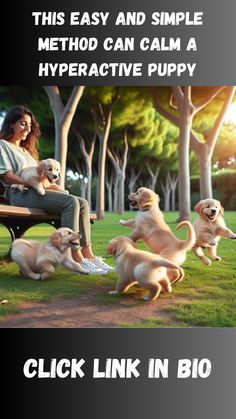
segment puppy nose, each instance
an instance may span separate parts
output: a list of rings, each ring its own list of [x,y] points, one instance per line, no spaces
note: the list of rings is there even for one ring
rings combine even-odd
[[[57,179],[57,175],[53,175],[53,178],[56,179]]]
[[[216,209],[211,209],[212,214],[213,213],[216,213]]]

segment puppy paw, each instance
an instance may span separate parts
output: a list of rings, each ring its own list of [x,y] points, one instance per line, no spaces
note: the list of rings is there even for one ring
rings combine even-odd
[[[34,274],[34,277],[33,274],[31,278],[34,280],[40,280],[44,278],[41,278],[41,274]]]
[[[232,234],[230,238],[232,240],[236,240],[236,234]]]
[[[216,246],[216,242],[213,238],[209,243],[210,246]]]
[[[222,260],[221,257],[217,256],[213,259],[216,261],[221,261]]]
[[[125,223],[125,220],[122,220],[122,219],[118,222],[122,225],[126,224]]]
[[[172,288],[170,284],[166,289],[166,293],[171,293],[172,292]]]
[[[108,294],[113,295],[119,294],[117,290],[112,290],[114,291],[109,291]]]
[[[203,263],[210,266],[211,264],[211,260],[205,257],[203,257],[202,260]]]

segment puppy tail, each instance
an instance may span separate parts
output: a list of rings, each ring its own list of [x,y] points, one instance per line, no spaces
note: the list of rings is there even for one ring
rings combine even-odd
[[[162,258],[153,262],[153,265],[157,267],[157,266],[160,267],[160,266],[165,267],[169,269],[176,269],[179,273],[179,274],[172,282],[172,283],[176,282],[180,282],[184,277],[184,272],[182,268],[168,260],[169,259]]]
[[[165,258],[160,258],[152,262],[153,266],[158,267],[164,267],[172,269],[179,269],[179,266],[173,263],[169,260]]]
[[[190,250],[194,245],[196,241],[196,235],[195,230],[191,223],[188,221],[182,221],[177,225],[176,230],[178,230],[182,227],[184,226],[187,227],[187,239],[185,240],[180,240],[179,249],[179,250],[186,251]]]

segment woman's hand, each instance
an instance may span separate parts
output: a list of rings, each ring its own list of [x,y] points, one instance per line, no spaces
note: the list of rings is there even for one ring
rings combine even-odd
[[[26,182],[19,176],[15,175],[13,172],[9,171],[2,175],[2,177],[5,183],[11,185],[13,184],[22,185],[26,187],[27,187],[31,186]]]

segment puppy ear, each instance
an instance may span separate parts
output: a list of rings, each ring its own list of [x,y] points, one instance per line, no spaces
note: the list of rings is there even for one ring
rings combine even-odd
[[[220,204],[220,212],[223,217],[224,214],[224,209]]]
[[[111,240],[108,245],[106,251],[107,254],[110,254],[114,256],[116,254],[117,248],[117,241],[115,240]]]
[[[152,205],[152,204],[149,194],[145,192],[143,192],[139,200],[139,204],[138,204],[140,209],[150,209]]]
[[[47,166],[47,164],[45,160],[42,160],[37,167],[37,172],[40,177],[42,177],[44,174],[44,172]]]
[[[194,210],[199,214],[201,214],[203,207],[203,203],[201,200],[199,203],[195,205]]]
[[[60,244],[62,240],[62,236],[61,233],[57,232],[53,232],[55,233],[52,233],[49,237],[50,242],[56,247],[58,247]]]

